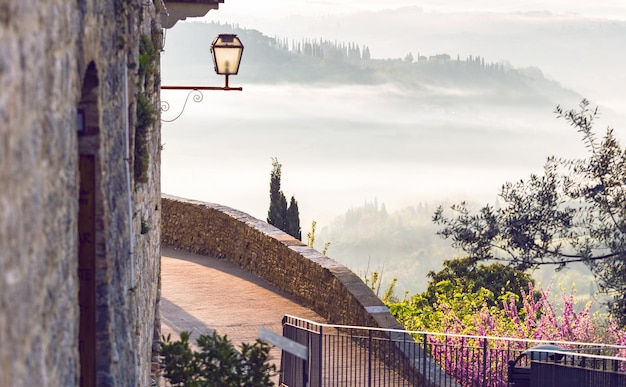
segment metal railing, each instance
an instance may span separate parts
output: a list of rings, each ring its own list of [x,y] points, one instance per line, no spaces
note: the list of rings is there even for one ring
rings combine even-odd
[[[283,336],[308,347],[308,360],[303,360],[282,351],[280,385],[292,387],[365,386],[430,386],[515,387],[539,385],[546,386],[561,386],[563,380],[573,379],[593,382],[589,384],[575,384],[568,382],[567,387],[588,386],[626,387],[626,347],[604,345],[595,343],[553,342],[482,336],[459,335],[323,324],[287,315],[283,320]],[[550,379],[557,384],[549,384]]]
[[[511,362],[510,374],[518,369],[526,369],[530,372],[527,379],[509,385],[517,387],[526,386],[552,386],[585,387],[589,386],[598,387],[626,387],[626,358],[617,356],[597,355],[589,353],[575,352],[571,350],[562,350],[558,351],[546,351],[532,354],[536,357],[530,361],[530,365],[526,367],[513,367],[516,365]],[[616,348],[600,348],[597,352],[614,352]],[[537,354],[544,355],[537,359]]]

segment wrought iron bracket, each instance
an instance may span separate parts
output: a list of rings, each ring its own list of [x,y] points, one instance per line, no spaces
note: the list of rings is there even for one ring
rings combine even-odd
[[[181,116],[185,109],[190,97],[192,98],[193,102],[198,103],[202,101],[204,97],[202,91],[210,90],[235,91],[242,91],[242,87],[230,87],[228,84],[228,75],[226,78],[226,83],[224,87],[214,86],[161,86],[161,90],[187,90],[189,91],[185,99],[185,101],[181,110],[173,119],[165,119],[161,118],[161,122],[172,122],[176,120]],[[167,112],[170,108],[169,102],[161,99],[161,112]]]

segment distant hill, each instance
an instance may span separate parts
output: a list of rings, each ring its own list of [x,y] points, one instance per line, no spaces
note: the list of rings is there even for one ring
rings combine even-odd
[[[331,225],[322,227],[317,238],[319,246],[323,246],[326,242],[330,242],[328,255],[349,267],[362,278],[366,276],[371,277],[373,272],[378,272],[385,287],[394,278],[398,279],[397,287],[400,297],[405,290],[412,293],[425,291],[426,286],[425,273],[441,270],[442,260],[454,258],[456,252],[449,243],[435,234],[438,229],[431,220],[437,205],[424,202],[414,206],[409,206],[391,213],[387,211],[385,205],[374,202],[364,202],[364,205],[350,208],[346,213],[336,218]]]
[[[451,93],[462,97],[464,93],[450,90],[478,90],[481,97],[498,99],[509,98],[516,100],[545,100],[553,101],[578,99],[576,94],[544,76],[541,70],[535,67],[518,69],[505,62],[487,63],[480,55],[462,58],[444,53],[428,57],[408,54],[405,58],[372,59],[368,46],[351,42],[339,42],[320,39],[306,39],[302,41],[291,41],[287,38],[269,37],[256,30],[241,28],[237,26],[214,23],[189,22],[179,24],[167,33],[165,51],[162,57],[163,79],[184,82],[196,82],[213,74],[209,45],[213,38],[221,33],[233,33],[238,35],[245,46],[243,59],[237,79],[237,83],[292,83],[325,85],[348,84],[393,84],[403,89],[433,93],[443,90],[447,97],[455,97]],[[206,37],[206,50],[198,51],[198,37]]]

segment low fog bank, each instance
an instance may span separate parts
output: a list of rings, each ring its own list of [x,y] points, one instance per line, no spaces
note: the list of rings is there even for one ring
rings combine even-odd
[[[532,172],[540,171],[548,155],[571,157],[585,154],[577,133],[554,115],[554,106],[546,104],[543,109],[530,106],[494,106],[469,97],[466,103],[431,102],[423,96],[415,98],[389,88],[350,86],[318,88],[289,85],[271,86],[249,85],[240,93],[208,93],[200,104],[190,102],[180,120],[163,124],[163,191],[231,205],[262,219],[267,215],[271,158],[276,156],[283,165],[283,190],[287,196],[295,195],[300,204],[303,230],[314,220],[325,224],[350,207],[376,198],[394,210],[421,201],[466,199],[493,203],[502,183],[525,177]],[[173,110],[182,106],[184,94],[168,94]]]

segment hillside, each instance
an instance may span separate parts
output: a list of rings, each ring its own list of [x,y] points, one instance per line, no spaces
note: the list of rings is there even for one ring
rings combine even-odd
[[[162,58],[163,78],[169,81],[181,83],[197,83],[213,73],[209,49],[210,41],[220,33],[233,33],[239,36],[245,47],[242,63],[236,82],[243,84],[258,83],[262,84],[291,83],[315,85],[364,85],[393,84],[405,90],[418,91],[427,94],[443,94],[448,98],[464,98],[470,95],[500,101],[504,98],[525,102],[532,101],[539,102],[578,98],[576,94],[544,76],[541,70],[535,67],[515,68],[506,62],[488,63],[479,55],[461,58],[456,53],[445,53],[429,56],[407,54],[405,58],[374,59],[367,45],[361,43],[332,41],[321,39],[305,39],[301,41],[290,41],[288,37],[269,37],[256,30],[214,23],[189,22],[179,24],[167,34],[165,52]],[[198,52],[198,36],[206,36],[206,50]]]

